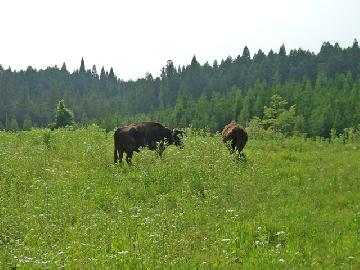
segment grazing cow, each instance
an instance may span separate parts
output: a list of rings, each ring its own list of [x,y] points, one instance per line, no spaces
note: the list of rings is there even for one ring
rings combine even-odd
[[[238,151],[239,156],[245,157],[243,153],[241,153],[241,152],[245,146],[248,139],[248,136],[246,130],[241,126],[234,121],[232,121],[227,125],[225,126],[221,133],[224,144],[225,143],[230,141],[230,152],[233,153],[236,151]]]
[[[131,164],[131,159],[134,151],[139,152],[141,147],[147,147],[151,150],[159,150],[160,157],[165,148],[165,144],[174,144],[177,146],[182,146],[183,144],[181,140],[182,134],[183,136],[183,131],[175,129],[172,130],[166,127],[159,123],[151,122],[141,122],[143,123],[131,124],[124,127],[120,127],[115,130],[114,137],[114,163],[117,163],[118,159],[121,163],[122,161],[124,151],[126,154],[126,159],[127,163]],[[157,143],[159,143],[159,148],[157,144]]]

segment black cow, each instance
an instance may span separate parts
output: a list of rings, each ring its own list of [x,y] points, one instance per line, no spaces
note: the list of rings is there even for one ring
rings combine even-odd
[[[152,150],[159,150],[160,157],[164,149],[166,144],[174,144],[177,146],[182,146],[183,144],[181,140],[183,133],[182,131],[175,129],[172,130],[166,127],[159,123],[151,122],[141,122],[143,123],[131,124],[124,127],[120,127],[115,130],[114,135],[114,163],[117,163],[118,159],[121,163],[125,151],[126,155],[126,159],[127,163],[131,164],[131,159],[134,152],[139,152],[141,147],[146,147]],[[159,143],[159,146],[156,144]]]
[[[239,156],[245,157],[244,156],[243,152],[242,154],[241,152],[247,143],[248,137],[246,130],[241,126],[234,121],[232,121],[227,125],[225,126],[221,133],[224,144],[225,143],[230,141],[230,152],[233,153],[236,151],[238,151]]]

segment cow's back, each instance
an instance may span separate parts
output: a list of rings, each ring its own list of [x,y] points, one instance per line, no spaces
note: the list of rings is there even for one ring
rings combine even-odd
[[[225,142],[233,138],[234,135],[239,126],[235,121],[233,121],[227,125],[223,128],[222,133],[221,133],[223,141]]]
[[[117,128],[114,133],[114,141],[117,146],[126,151],[133,151],[137,149],[141,146],[142,141],[138,134],[134,125],[127,125],[129,126],[121,127]]]
[[[159,141],[170,136],[171,136],[171,130],[159,123],[153,122],[144,122],[136,124],[137,131],[147,140],[150,141]]]
[[[246,143],[247,143],[248,137],[246,130],[241,126],[234,121],[232,121],[232,122],[225,126],[223,130],[222,131],[222,136],[223,142],[232,141],[232,144],[238,148],[239,152],[244,148]]]

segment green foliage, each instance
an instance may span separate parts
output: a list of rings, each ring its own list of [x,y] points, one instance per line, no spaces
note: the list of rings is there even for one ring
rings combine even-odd
[[[251,137],[245,149],[246,161],[233,160],[218,134],[211,134],[203,130],[187,130],[183,150],[170,145],[161,159],[148,149],[134,155],[133,166],[112,164],[113,138],[98,127],[93,125],[70,132],[65,130],[33,129],[28,132],[0,132],[0,269],[43,269],[232,269],[334,269],[339,268],[356,269],[360,267],[360,245],[358,240],[360,188],[359,181],[360,138],[344,143],[329,143],[323,139],[313,140],[300,137],[268,137],[263,139]]]
[[[285,107],[288,103],[285,99],[280,96],[276,94],[271,97],[270,106],[271,107],[264,106],[264,120],[268,120],[271,125],[272,123],[272,122],[280,116],[280,114],[284,112],[285,111]]]
[[[344,132],[339,132],[334,128],[333,127],[330,131],[330,138],[329,138],[331,143],[338,143],[342,144],[347,143],[352,143],[357,142],[360,138],[360,125],[356,128],[346,128],[342,131]]]
[[[272,129],[277,132],[280,132],[286,135],[292,134],[294,130],[295,124],[297,124],[296,128],[300,129],[302,124],[302,119],[300,118],[297,119],[295,113],[295,105],[293,105],[288,109],[285,108],[288,103],[285,99],[280,96],[276,94],[271,97],[270,106],[264,106],[264,115],[263,119],[255,118],[253,122],[262,126],[266,129]]]
[[[28,116],[25,117],[22,127],[22,130],[29,130],[31,129],[33,125],[30,117]]]
[[[301,115],[297,115],[295,118],[294,128],[294,132],[297,133],[305,133],[305,120],[303,116]]]
[[[300,132],[312,137],[318,136],[329,137],[331,127],[341,131],[347,128],[356,127],[360,121],[360,49],[355,39],[351,47],[342,48],[337,44],[323,43],[320,52],[316,54],[302,49],[286,50],[283,44],[279,50],[271,50],[266,56],[260,49],[252,59],[249,49],[245,47],[241,55],[224,59],[212,66],[207,63],[201,65],[194,56],[188,65],[177,68],[172,60],[167,61],[158,76],[149,74],[134,81],[125,81],[118,79],[112,67],[108,72],[102,67],[99,75],[95,64],[91,70],[86,70],[84,59],[81,60],[79,69],[70,74],[64,62],[61,68],[51,67],[44,70],[36,70],[30,67],[23,71],[16,71],[0,68],[0,120],[8,129],[10,117],[15,117],[19,124],[23,124],[26,115],[30,115],[33,126],[46,127],[53,119],[53,105],[63,98],[76,114],[76,122],[82,121],[86,124],[96,122],[108,130],[113,129],[118,118],[129,120],[143,118],[162,121],[173,127],[182,127],[193,126],[197,128],[207,128],[213,132],[221,130],[229,121],[236,120],[245,125],[255,116],[263,118],[264,106],[269,104],[271,96],[277,94],[287,100],[286,110],[296,104],[296,115],[295,124],[288,125],[283,132],[288,133]],[[286,114],[281,117],[287,123],[292,114]],[[269,110],[267,120],[274,119]]]
[[[19,130],[19,126],[17,121],[16,118],[12,118],[9,124],[8,129],[8,130],[13,131],[17,131]]]
[[[280,113],[274,126],[275,130],[279,131],[286,135],[290,135],[293,132],[296,118],[295,115],[295,105],[291,105],[289,109],[284,111]]]
[[[238,122],[243,123],[247,123],[250,118],[250,108],[249,100],[248,96],[246,96],[238,119]]]
[[[69,109],[65,107],[64,100],[60,100],[57,105],[55,115],[55,128],[59,128],[73,125],[74,123],[74,116],[73,112]]]

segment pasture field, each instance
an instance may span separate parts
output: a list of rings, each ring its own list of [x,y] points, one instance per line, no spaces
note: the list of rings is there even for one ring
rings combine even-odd
[[[94,126],[73,131],[40,129],[19,133],[0,132],[0,269],[154,269],[308,269],[360,269],[360,145],[355,143],[332,143],[322,140],[308,140],[301,138],[275,138],[255,139],[250,136],[245,152],[247,159],[239,161],[232,157],[218,135],[213,136],[204,132],[189,131],[184,139],[185,147],[181,149],[171,146],[166,149],[162,158],[147,150],[134,154],[133,165],[113,165],[113,136]]]

